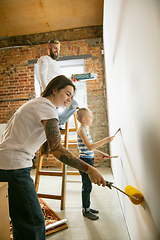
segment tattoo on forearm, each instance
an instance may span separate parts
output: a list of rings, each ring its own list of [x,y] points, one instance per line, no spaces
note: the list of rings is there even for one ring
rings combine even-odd
[[[59,156],[58,159],[62,162],[79,170],[86,172],[88,169],[88,165],[84,162],[78,158],[62,145],[61,138],[61,136],[57,119],[51,119],[47,121],[46,126],[46,132],[47,140],[49,144],[51,152],[57,157],[57,155]]]
[[[50,150],[53,151],[58,150],[60,144],[62,145],[61,141],[61,137],[59,129],[58,120],[56,119],[51,119],[47,121],[46,126],[46,133],[48,144],[49,142]]]
[[[61,151],[60,159],[59,160],[66,164],[75,168],[82,171],[86,172],[88,169],[88,165],[83,161],[78,158],[68,150],[64,148]]]

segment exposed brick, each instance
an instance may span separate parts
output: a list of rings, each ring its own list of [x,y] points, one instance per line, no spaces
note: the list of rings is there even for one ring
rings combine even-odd
[[[98,74],[97,80],[87,81],[86,85],[87,87],[87,95],[88,107],[92,110],[94,117],[93,125],[90,132],[93,142],[100,140],[108,135],[108,128],[107,126],[108,122],[107,118],[106,89],[104,74],[104,63],[103,58],[101,55],[101,49],[103,49],[102,36],[102,28],[97,27],[93,28],[87,28],[67,30],[60,32],[58,30],[56,38],[59,38],[61,42],[61,49],[60,56],[66,56],[92,54],[92,58],[85,59],[85,72],[90,72]],[[25,103],[22,99],[29,99],[35,96],[34,85],[34,64],[28,65],[28,60],[36,59],[43,55],[47,55],[47,43],[49,39],[46,42],[47,36],[44,41],[45,44],[38,44],[36,41],[36,45],[32,46],[19,47],[13,48],[0,49],[0,60],[1,64],[0,69],[0,101],[7,100],[10,102],[0,102],[0,123],[6,123],[9,119],[20,106]],[[61,167],[61,162],[50,155],[49,158],[43,161],[43,166],[48,167],[52,166],[57,167]],[[109,153],[109,147],[105,145],[105,147],[99,149]],[[98,165],[100,159],[96,155],[95,160],[95,165]],[[72,148],[71,151],[78,156],[77,148]],[[11,101],[15,99],[19,99],[19,101]],[[50,39],[53,39],[50,34]]]

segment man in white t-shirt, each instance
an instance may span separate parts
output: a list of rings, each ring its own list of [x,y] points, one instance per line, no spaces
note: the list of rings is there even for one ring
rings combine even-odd
[[[60,67],[57,61],[56,60],[58,59],[60,50],[60,44],[59,40],[53,39],[55,40],[50,41],[48,45],[48,55],[45,55],[39,58],[37,62],[38,68],[39,77],[41,92],[43,92],[46,87],[51,80],[57,76],[62,74]],[[58,119],[59,117],[59,125],[64,125],[65,123],[76,110],[76,108],[78,105],[77,101],[74,98],[69,108],[66,108],[63,112],[59,114]]]

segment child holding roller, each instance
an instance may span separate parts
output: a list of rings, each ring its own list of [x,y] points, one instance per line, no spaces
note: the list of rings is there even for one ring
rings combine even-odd
[[[108,154],[95,149],[97,148],[105,144],[105,143],[109,143],[113,140],[114,136],[108,137],[101,140],[95,143],[92,143],[92,140],[90,135],[88,131],[87,132],[87,127],[92,125],[92,113],[89,109],[85,108],[82,108],[77,111],[77,119],[80,123],[81,125],[77,132],[77,143],[79,150],[79,157],[84,161],[92,166],[94,165],[94,153],[101,156],[102,157],[108,157]],[[81,171],[79,171],[82,177],[82,205],[83,209],[82,210],[83,216],[84,216],[92,220],[96,220],[100,217],[94,214],[99,212],[98,211],[90,208],[90,194],[92,190],[92,184],[89,178],[88,174],[85,173]],[[101,182],[97,182],[98,186]]]

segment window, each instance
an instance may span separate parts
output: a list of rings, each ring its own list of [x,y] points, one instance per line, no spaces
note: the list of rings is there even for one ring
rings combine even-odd
[[[71,75],[74,74],[84,73],[85,71],[85,63],[84,59],[77,59],[75,60],[69,60],[59,61],[60,66],[63,74],[69,78],[71,78]],[[86,82],[84,81],[79,81],[74,83],[76,86],[76,92],[74,97],[75,99],[79,103],[80,107],[87,107],[87,101],[86,86]]]
[[[60,65],[62,71],[62,75],[63,74],[69,78],[71,78],[72,73],[73,74],[77,74],[84,73],[85,71],[85,60],[83,59],[76,59],[72,60],[68,60],[58,61]],[[79,103],[79,107],[87,107],[87,96],[86,85],[86,81],[80,81],[78,82],[74,82],[74,83],[76,87],[76,91],[74,97],[75,100]],[[71,116],[69,122],[69,124],[70,128],[74,127],[74,120],[73,116]],[[70,135],[74,135],[74,133],[70,133]]]

